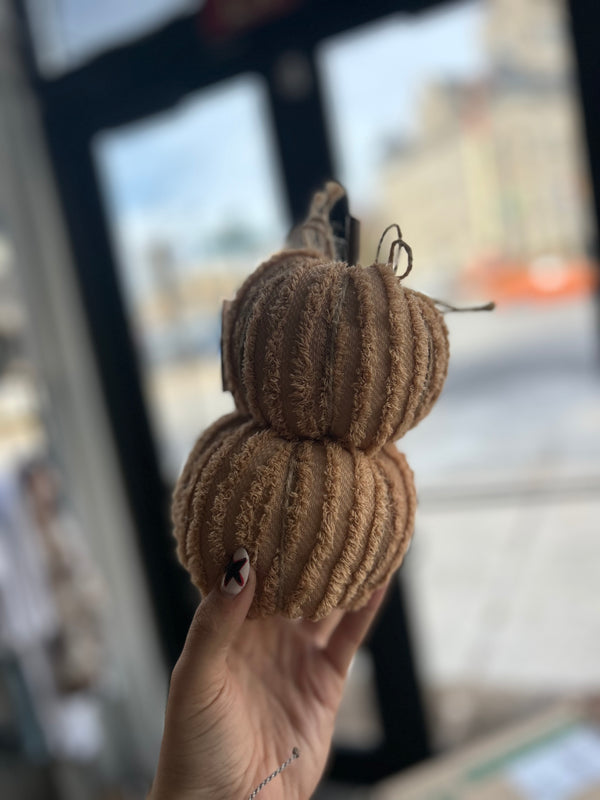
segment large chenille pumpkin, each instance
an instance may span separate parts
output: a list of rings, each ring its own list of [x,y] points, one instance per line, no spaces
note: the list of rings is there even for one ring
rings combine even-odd
[[[222,339],[223,385],[232,391],[237,411],[218,420],[197,440],[174,492],[173,517],[178,556],[203,594],[211,588],[238,547],[245,547],[258,578],[251,614],[320,619],[336,608],[356,609],[365,604],[373,591],[386,582],[401,562],[414,530],[415,494],[411,469],[393,443],[427,414],[441,391],[448,367],[448,339],[443,317],[430,298],[404,287],[391,262],[362,267],[350,262],[345,234],[340,231],[335,209],[348,202],[339,184],[330,183],[314,196],[307,220],[291,232],[286,249],[263,264],[244,282],[233,301],[224,304]]]
[[[359,608],[400,563],[409,544],[413,529],[416,501],[412,473],[404,457],[391,442],[371,458],[358,449],[348,450],[333,440],[287,439],[235,411],[214,423],[197,442],[182,473],[173,507],[173,517],[178,535],[178,556],[203,594],[217,581],[230,554],[240,547],[247,549],[258,575],[253,615],[281,614],[289,617],[322,618],[335,607]]]

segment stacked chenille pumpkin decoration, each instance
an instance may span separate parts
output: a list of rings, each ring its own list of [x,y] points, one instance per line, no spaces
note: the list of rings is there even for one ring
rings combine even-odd
[[[222,356],[224,386],[232,392],[237,410],[214,423],[198,440],[187,461],[174,493],[173,517],[178,556],[203,594],[214,585],[236,548],[245,547],[258,578],[251,614],[321,619],[335,608],[359,609],[400,564],[412,537],[416,503],[412,472],[394,442],[428,414],[444,384],[449,358],[447,328],[434,300],[403,286],[393,267],[393,245],[389,262],[363,267],[336,260],[345,241],[335,236],[331,210],[346,197],[339,184],[330,183],[314,197],[307,220],[290,234],[287,248],[258,267],[223,309]],[[407,250],[411,264],[410,250],[401,239],[394,242]]]

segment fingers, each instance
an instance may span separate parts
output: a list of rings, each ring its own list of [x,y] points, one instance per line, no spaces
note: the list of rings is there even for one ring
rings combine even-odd
[[[323,651],[323,655],[334,669],[341,677],[345,677],[353,657],[365,636],[378,611],[388,586],[385,586],[375,592],[365,607],[355,612],[347,612],[332,634],[326,646]]]
[[[193,618],[182,653],[174,671],[174,679],[179,684],[186,683],[186,691],[201,690],[218,681],[222,676],[227,655],[239,634],[253,599],[256,581],[254,570],[250,568],[248,553],[240,547],[231,558],[220,581],[202,601]]]
[[[329,640],[331,634],[335,629],[344,615],[344,610],[336,609],[325,618],[316,622],[308,620],[301,620],[300,625],[302,632],[308,639],[312,643],[318,647],[322,648],[326,646]]]

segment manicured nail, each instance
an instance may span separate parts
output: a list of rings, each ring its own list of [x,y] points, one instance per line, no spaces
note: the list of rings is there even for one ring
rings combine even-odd
[[[223,576],[221,584],[221,590],[225,593],[232,595],[236,595],[240,593],[247,583],[250,567],[249,555],[244,548],[238,548],[232,556]]]

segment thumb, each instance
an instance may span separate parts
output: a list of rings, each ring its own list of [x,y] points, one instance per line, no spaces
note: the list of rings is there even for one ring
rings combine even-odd
[[[256,582],[255,572],[250,566],[249,556],[245,548],[238,548],[230,559],[221,578],[200,604],[191,623],[183,650],[175,669],[173,679],[187,684],[187,690],[193,690],[195,686],[202,689],[214,682],[222,679],[227,655],[242,627],[253,599]]]

